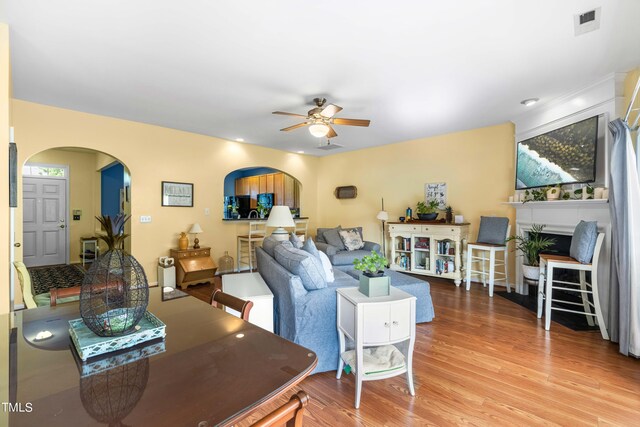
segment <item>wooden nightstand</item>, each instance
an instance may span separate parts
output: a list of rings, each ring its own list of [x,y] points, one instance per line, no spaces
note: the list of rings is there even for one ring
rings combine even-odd
[[[176,250],[172,249],[169,255],[175,259],[176,271],[176,285],[185,289],[190,285],[201,283],[209,283],[213,284],[213,280],[217,269],[217,266],[210,256],[210,248],[206,247],[202,247],[197,249]]]

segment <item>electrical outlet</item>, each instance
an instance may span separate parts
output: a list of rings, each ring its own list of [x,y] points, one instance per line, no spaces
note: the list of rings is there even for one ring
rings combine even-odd
[[[208,208],[204,208],[204,214],[205,216],[209,216],[210,214],[210,209]]]
[[[140,216],[140,223],[151,223],[151,216]]]

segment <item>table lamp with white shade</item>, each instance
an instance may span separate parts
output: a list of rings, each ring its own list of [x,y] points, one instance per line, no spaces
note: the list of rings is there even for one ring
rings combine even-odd
[[[193,249],[198,249],[200,248],[199,244],[199,240],[197,236],[198,234],[203,233],[203,230],[198,223],[194,223],[190,230],[189,229],[189,234],[195,234]]]
[[[287,206],[273,206],[270,212],[266,225],[268,227],[272,227],[277,228],[272,232],[272,236],[278,240],[288,240],[288,232],[284,227],[296,227],[289,207]]]
[[[384,199],[382,199],[382,210],[378,212],[377,216],[375,217],[379,220],[382,221],[382,246],[383,256],[386,257],[386,247],[385,242],[386,242],[384,225],[385,227],[385,221],[388,221],[389,217],[389,216],[388,212],[384,210]]]

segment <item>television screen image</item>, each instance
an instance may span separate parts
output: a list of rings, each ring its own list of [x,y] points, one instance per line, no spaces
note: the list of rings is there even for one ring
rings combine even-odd
[[[274,200],[274,193],[261,193],[257,195],[257,203],[263,205],[270,210],[273,206]]]
[[[598,115],[520,142],[517,147],[516,189],[523,189],[541,187],[552,185],[594,182],[596,178],[596,157],[598,134]]]

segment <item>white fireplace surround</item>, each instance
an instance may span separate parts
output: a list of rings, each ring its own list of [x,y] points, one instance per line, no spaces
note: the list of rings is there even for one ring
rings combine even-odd
[[[553,201],[518,203],[510,204],[516,208],[516,235],[524,235],[530,231],[533,224],[540,224],[545,225],[544,232],[554,234],[572,236],[576,226],[581,220],[597,222],[598,232],[606,233],[598,264],[598,286],[604,318],[607,320],[609,296],[609,280],[611,245],[611,227],[608,200],[570,200],[568,201]],[[516,292],[523,294],[528,294],[528,286],[524,283],[522,273],[522,264],[523,258],[521,254],[517,254],[515,265],[515,284]]]

